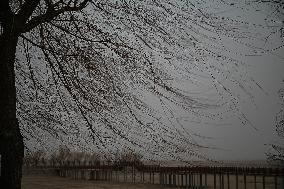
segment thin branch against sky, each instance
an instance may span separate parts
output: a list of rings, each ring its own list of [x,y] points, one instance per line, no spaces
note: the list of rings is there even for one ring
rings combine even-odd
[[[225,14],[234,10],[243,10],[245,6],[226,2],[219,2],[214,5],[225,11],[207,10],[204,4],[184,2],[160,1],[123,2],[97,1],[80,13],[68,13],[57,17],[52,22],[42,24],[30,32],[22,35],[18,53],[18,79],[18,115],[22,122],[26,142],[37,140],[42,143],[54,137],[70,144],[78,144],[87,150],[98,148],[111,151],[123,145],[142,151],[151,151],[150,155],[174,158],[181,157],[189,153],[195,154],[201,146],[195,141],[203,138],[186,124],[181,124],[177,121],[181,114],[204,123],[223,125],[223,121],[234,115],[242,124],[258,130],[243,111],[240,102],[244,100],[256,107],[255,92],[265,93],[265,89],[247,72],[248,65],[243,56],[257,56],[267,53],[275,54],[281,45],[272,47],[267,45],[275,32],[279,33],[282,25],[278,26],[279,31],[266,24],[250,22]],[[183,153],[172,155],[174,147]],[[251,9],[256,10],[255,5],[251,4]],[[38,9],[39,14],[43,10]],[[264,47],[259,45],[265,43]]]

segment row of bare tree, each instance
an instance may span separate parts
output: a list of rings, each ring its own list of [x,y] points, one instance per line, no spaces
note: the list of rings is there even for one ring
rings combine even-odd
[[[69,148],[65,146],[60,146],[58,150],[57,151],[50,154],[43,150],[39,150],[27,152],[24,157],[24,166],[27,167],[51,166],[61,165],[67,162],[79,165],[80,164],[100,164],[103,162],[109,162],[107,163],[116,162],[140,162],[142,158],[142,155],[136,152],[132,151],[127,151],[125,150],[121,152],[116,153],[115,157],[109,155],[97,153],[91,153],[85,152],[73,151]]]

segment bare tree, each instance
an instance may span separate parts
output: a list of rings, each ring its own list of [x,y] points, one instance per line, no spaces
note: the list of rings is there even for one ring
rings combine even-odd
[[[0,101],[0,117],[1,127],[0,137],[1,170],[1,187],[8,188],[21,188],[21,169],[24,150],[23,141],[18,122],[16,118],[16,99],[15,76],[15,60],[16,50],[19,38],[26,33],[43,24],[52,20],[59,15],[65,12],[76,11],[83,9],[86,5],[88,1],[81,1],[67,2],[63,1],[53,2],[48,0],[44,1],[37,0],[15,1],[3,0],[0,4],[1,9],[0,12],[1,32],[0,41],[0,78],[1,82],[0,87],[1,92]]]
[[[59,139],[64,135],[74,135],[83,140],[90,135],[91,140],[86,139],[85,144],[94,143],[101,151],[117,143],[150,151],[153,155],[175,157],[174,153],[203,157],[196,149],[205,148],[195,142],[191,134],[179,123],[172,105],[187,111],[200,118],[219,119],[229,111],[234,111],[244,124],[250,123],[238,107],[238,94],[227,86],[234,85],[240,88],[252,99],[254,98],[249,89],[256,86],[261,88],[255,81],[240,70],[243,63],[234,57],[241,54],[224,46],[220,36],[230,37],[251,49],[255,48],[242,40],[254,39],[254,33],[247,31],[255,26],[207,13],[191,1],[164,1],[154,0],[150,1],[62,0],[2,0],[0,6],[1,35],[0,40],[0,107],[0,127],[1,185],[5,188],[20,188],[21,169],[23,154],[23,137],[28,141],[30,136],[40,141],[49,134]],[[180,89],[176,83],[177,80],[191,83],[191,86],[203,86],[207,96],[212,96],[212,89],[216,98],[201,98],[199,94]],[[146,100],[150,94],[160,106],[157,110],[152,103]],[[78,123],[73,117],[80,117],[82,121]],[[165,114],[170,118],[165,119],[161,114]],[[204,80],[210,83],[205,85]],[[82,130],[84,124],[86,129]],[[165,122],[173,126],[168,126]]]
[[[40,164],[43,165],[46,160],[44,159],[46,159],[46,155],[44,151],[42,150],[38,150],[36,151],[30,152],[26,154],[25,153],[24,160],[23,159],[24,163],[27,167],[33,166],[31,167],[36,167],[40,165]]]
[[[279,143],[274,143],[276,144],[271,144],[270,147],[271,147],[269,152],[267,153],[268,161],[270,161],[273,163],[279,163],[282,167],[284,164],[284,148],[283,144]],[[275,128],[276,132],[280,140],[284,140],[284,110],[282,109],[276,116],[275,123],[276,121]],[[278,94],[282,105],[284,108],[284,90],[283,88],[278,91]]]

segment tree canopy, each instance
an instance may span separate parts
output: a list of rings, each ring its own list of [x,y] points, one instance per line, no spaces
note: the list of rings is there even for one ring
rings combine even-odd
[[[144,152],[150,152],[147,157],[157,157],[185,159],[188,155],[205,158],[199,149],[209,147],[200,145],[195,141],[195,137],[203,137],[191,132],[181,121],[179,112],[186,111],[189,118],[198,121],[220,122],[227,117],[234,115],[245,125],[255,127],[246,117],[239,106],[239,102],[244,94],[254,104],[254,96],[252,90],[262,91],[261,85],[246,73],[246,64],[240,57],[275,51],[278,47],[274,49],[259,48],[257,44],[265,37],[273,32],[271,28],[260,24],[246,22],[207,11],[203,1],[162,1],[156,0],[134,1],[106,1],[102,0],[92,1],[56,0],[20,1],[9,1],[12,13],[17,20],[27,20],[19,28],[21,34],[17,49],[16,64],[17,113],[21,126],[21,130],[27,144],[34,139],[43,144],[46,138],[54,137],[70,144],[80,144],[80,148],[113,152],[122,146]],[[219,1],[218,6],[234,7],[240,5]],[[234,43],[244,48],[240,50],[234,49],[229,43]],[[277,31],[282,32],[280,24]]]

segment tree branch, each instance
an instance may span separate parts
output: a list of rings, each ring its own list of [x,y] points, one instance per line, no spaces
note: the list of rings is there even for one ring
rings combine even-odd
[[[51,5],[49,1],[49,3],[47,3],[48,7],[46,13],[42,15],[37,16],[32,19],[27,23],[25,25],[22,32],[25,33],[30,31],[34,28],[43,23],[49,22],[53,20],[53,19],[61,14],[66,12],[70,12],[79,11],[86,7],[87,3],[91,0],[85,0],[78,5],[77,4],[75,0],[73,7],[72,5],[71,7],[69,2],[68,5],[67,5],[57,10],[53,7],[56,5]]]
[[[9,5],[9,0],[1,0],[0,3],[0,21],[1,23],[5,23],[7,20],[6,18],[11,16],[14,13],[11,10],[10,6]]]
[[[38,5],[40,1],[41,0],[26,0],[24,4],[23,4],[21,9],[17,15],[18,19],[21,20],[21,23],[26,23],[27,21],[30,17]]]

